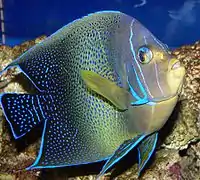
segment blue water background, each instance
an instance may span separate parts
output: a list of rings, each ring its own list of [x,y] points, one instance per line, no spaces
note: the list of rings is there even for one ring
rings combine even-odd
[[[196,0],[169,0],[165,1],[151,0],[87,0],[44,0],[3,0],[5,20],[6,44],[12,46],[37,37],[44,34],[49,35],[68,23],[89,13],[105,10],[117,10],[133,16],[137,19],[152,32],[157,37],[172,48],[195,42],[196,40],[200,40],[200,1]]]

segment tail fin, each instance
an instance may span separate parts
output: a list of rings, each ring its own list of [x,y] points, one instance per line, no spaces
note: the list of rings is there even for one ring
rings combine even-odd
[[[0,100],[3,111],[6,118],[6,119],[10,125],[14,138],[17,139],[21,137],[31,130],[32,128],[36,126],[42,121],[45,119],[43,112],[43,110],[45,107],[44,103],[49,104],[44,101],[48,101],[47,100],[51,102],[49,99],[49,95],[40,95],[20,94],[11,94],[5,93],[0,96]]]

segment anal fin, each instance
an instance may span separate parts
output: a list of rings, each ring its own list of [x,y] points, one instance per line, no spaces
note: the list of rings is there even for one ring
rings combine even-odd
[[[3,111],[6,118],[6,119],[10,125],[14,138],[17,139],[21,137],[31,130],[33,127],[37,126],[40,122],[44,120],[45,116],[44,118],[43,109],[47,107],[44,105],[49,103],[47,102],[51,102],[50,97],[50,95],[37,95],[23,94],[5,93],[0,96],[0,100]],[[47,101],[46,103],[44,102]]]
[[[119,147],[114,153],[107,161],[103,167],[101,171],[97,177],[98,180],[110,167],[111,167],[123,157],[130,151],[140,143],[146,136],[147,135],[139,135],[135,137],[135,138],[124,141],[124,143],[119,146]]]

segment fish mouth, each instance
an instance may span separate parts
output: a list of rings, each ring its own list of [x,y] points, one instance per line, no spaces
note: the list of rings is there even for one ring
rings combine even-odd
[[[184,77],[185,75],[185,68],[179,60],[175,58],[172,58],[169,63],[168,68],[169,73],[170,71],[174,72],[178,72],[176,74],[181,77]]]
[[[179,60],[173,58],[173,59],[170,60],[169,67],[170,70],[174,70],[180,68],[181,66],[181,64]]]
[[[176,61],[172,66],[172,68],[171,66],[172,70],[176,69],[181,67],[181,65],[180,61]]]
[[[179,60],[174,58],[172,58],[169,63],[168,68],[169,71],[173,70],[177,70],[178,68],[182,67],[182,66]]]

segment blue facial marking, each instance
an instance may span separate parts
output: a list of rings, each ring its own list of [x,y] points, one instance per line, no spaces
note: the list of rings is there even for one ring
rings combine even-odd
[[[130,84],[128,80],[128,83],[129,87],[133,96],[138,100],[136,101],[131,103],[131,105],[137,105],[146,104],[148,101],[146,92],[139,78],[135,69],[133,68],[136,78],[138,84],[142,93],[143,93],[144,97],[142,98],[140,98],[134,90],[132,86]]]
[[[148,102],[147,95],[147,94],[139,78],[135,69],[136,68],[133,68],[136,78],[138,84],[142,93],[143,93],[144,97],[142,98],[140,98],[137,94],[133,89],[134,88],[130,85],[129,81],[128,83],[130,90],[131,88],[131,92],[133,96],[134,97],[139,101],[133,102],[132,101],[131,105],[137,105],[144,104]],[[129,40],[131,51],[133,55],[135,61],[138,66],[139,69],[141,73],[142,73],[141,69],[137,61],[136,55],[135,51],[133,47],[132,40],[133,34],[132,29],[132,25],[134,21],[135,20],[133,20],[130,27],[130,35]]]

